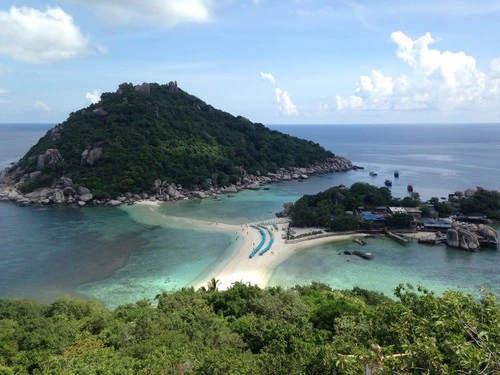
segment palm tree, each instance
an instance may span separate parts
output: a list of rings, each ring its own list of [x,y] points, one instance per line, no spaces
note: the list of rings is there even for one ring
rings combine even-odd
[[[216,291],[217,291],[220,284],[221,283],[219,279],[216,279],[213,277],[208,281],[207,286],[207,291],[211,292]]]

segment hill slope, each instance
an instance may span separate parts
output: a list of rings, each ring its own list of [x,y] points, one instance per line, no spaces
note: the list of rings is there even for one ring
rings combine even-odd
[[[145,83],[137,87],[127,83],[121,84],[115,93],[103,93],[100,102],[70,114],[67,120],[49,131],[10,171],[11,181],[22,182],[20,190],[26,192],[42,187],[50,187],[62,176],[72,178],[74,185],[90,187],[95,196],[111,196],[128,191],[137,192],[149,190],[156,178],[190,186],[202,184],[209,179],[222,186],[237,182],[245,171],[252,174],[274,172],[281,167],[307,167],[316,163],[323,163],[334,155],[317,144],[268,129],[264,125],[252,122],[241,116],[235,117],[225,112],[218,110],[178,88],[176,83],[171,82],[167,85]]]

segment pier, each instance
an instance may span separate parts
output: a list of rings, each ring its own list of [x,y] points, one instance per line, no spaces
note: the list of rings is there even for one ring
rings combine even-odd
[[[402,236],[386,230],[384,230],[383,233],[387,235],[390,238],[403,245],[407,245],[409,244],[409,240],[406,238]]]

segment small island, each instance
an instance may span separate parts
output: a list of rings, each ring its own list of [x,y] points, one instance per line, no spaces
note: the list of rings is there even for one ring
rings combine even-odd
[[[393,197],[389,189],[384,187],[379,188],[366,183],[355,183],[349,188],[345,186],[333,187],[315,195],[306,195],[293,204],[287,204],[285,208],[278,216],[288,216],[291,220],[291,225],[299,227],[321,227],[325,232],[320,234],[314,232],[314,236],[350,231],[366,233],[383,233],[403,244],[408,242],[405,238],[393,232],[403,233],[414,238],[418,238],[424,243],[434,244],[445,243],[449,246],[471,251],[477,251],[482,247],[498,248],[498,233],[486,223],[500,219],[500,192],[490,191],[480,188],[468,189],[464,192],[454,192],[446,202],[433,197],[427,202],[421,202],[418,192],[402,199]]]

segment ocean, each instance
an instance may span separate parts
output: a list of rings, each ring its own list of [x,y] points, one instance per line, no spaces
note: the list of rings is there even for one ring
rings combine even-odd
[[[234,233],[194,231],[171,224],[165,218],[179,216],[226,223],[239,224],[271,218],[288,202],[292,202],[305,194],[314,194],[332,186],[360,181],[382,186],[386,178],[393,180],[392,195],[399,197],[407,196],[407,184],[411,183],[423,199],[447,196],[455,191],[477,186],[500,191],[500,125],[436,125],[333,125],[269,126],[275,130],[315,141],[339,155],[345,156],[365,169],[312,177],[304,182],[291,181],[271,185],[269,190],[242,192],[231,198],[223,197],[221,201],[208,199],[164,204],[154,216],[147,206],[136,205],[119,208],[46,208],[20,207],[0,201],[0,297],[31,297],[43,301],[50,301],[64,295],[98,299],[111,307],[145,298],[151,300],[163,290],[175,290],[188,285],[201,275],[210,275],[210,269],[235,250]],[[270,285],[290,286],[319,281],[341,289],[358,286],[390,294],[399,283],[419,284],[440,293],[447,289],[455,289],[477,295],[484,286],[500,296],[500,251],[489,249],[474,253],[439,247],[429,247],[415,243],[405,247],[386,239],[369,239],[365,250],[377,255],[373,261],[349,259],[340,254],[359,245],[349,242],[331,244],[305,250],[291,257],[278,267],[271,278]],[[47,124],[2,124],[0,128],[0,168],[4,168],[21,157],[53,125]],[[392,176],[395,170],[401,174],[397,180]],[[378,173],[376,177],[369,176],[369,170]]]

